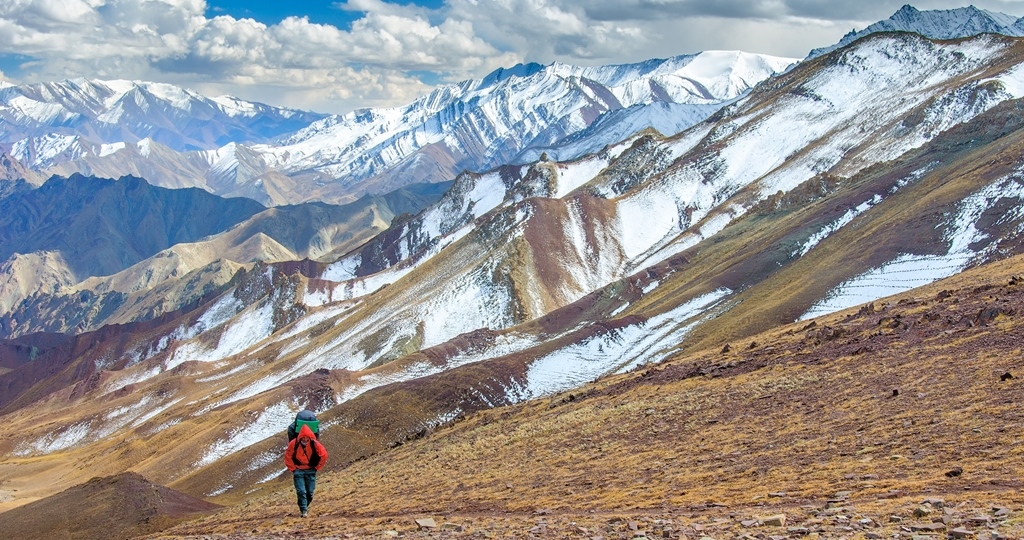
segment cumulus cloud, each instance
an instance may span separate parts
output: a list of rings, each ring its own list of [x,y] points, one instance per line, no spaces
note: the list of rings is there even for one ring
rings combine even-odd
[[[431,73],[429,80],[452,81],[481,76],[494,69],[525,61],[559,61],[589,65],[632,61],[712,49],[736,49],[786,56],[803,56],[812,48],[832,44],[849,30],[888,17],[906,1],[865,0],[856,3],[819,0],[520,0],[448,0],[436,9],[381,0],[347,0],[334,5],[356,16],[348,29],[315,23],[304,17],[289,17],[271,24],[225,15],[208,17],[205,0],[6,0],[0,4],[0,61],[8,79],[25,82],[74,77],[147,79],[184,85],[206,92],[217,91],[278,104],[336,113],[360,106],[400,105],[429,90],[421,74]],[[1019,0],[979,0],[974,5],[1011,14],[1021,10]],[[914,4],[922,10],[958,7],[957,1],[927,0]]]

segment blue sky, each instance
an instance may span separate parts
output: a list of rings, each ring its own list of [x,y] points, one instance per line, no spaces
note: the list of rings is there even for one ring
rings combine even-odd
[[[310,0],[277,1],[225,0],[208,0],[206,15],[211,18],[218,15],[230,15],[237,19],[252,18],[265,24],[272,25],[289,16],[308,17],[311,22],[322,24],[330,24],[343,29],[349,29],[352,22],[360,18],[361,14],[357,11],[341,9],[337,0],[330,1]],[[440,8],[444,2],[440,0],[404,2],[434,9]]]
[[[413,1],[365,0],[267,2],[234,0],[3,0],[0,4],[0,79],[16,84],[75,78],[147,80],[181,85],[209,95],[229,94],[245,99],[310,110],[343,113],[361,107],[401,106],[441,84],[482,77],[497,68],[528,62],[594,65],[631,62],[708,50],[736,50],[802,59],[811,49],[834,44],[847,32],[889,17],[908,0],[862,0],[854,3],[823,0],[426,0]],[[923,0],[912,4],[919,9],[950,9],[968,4],[1016,16],[1024,15],[1024,0]]]

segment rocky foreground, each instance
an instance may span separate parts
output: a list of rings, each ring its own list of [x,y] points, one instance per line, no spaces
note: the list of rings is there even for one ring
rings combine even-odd
[[[181,527],[182,535],[150,537],[165,538],[222,540],[316,538],[580,538],[594,540],[609,539],[660,538],[764,540],[833,538],[878,540],[887,539],[931,540],[941,538],[969,538],[983,540],[1021,538],[1024,533],[1019,494],[1007,495],[1012,507],[985,505],[968,496],[956,502],[937,497],[930,497],[917,501],[906,497],[871,501],[852,501],[839,494],[824,505],[810,504],[789,506],[775,502],[733,509],[723,504],[710,504],[707,508],[650,512],[605,514],[601,513],[578,514],[541,510],[528,514],[459,514],[444,516],[403,516],[353,519],[334,515],[323,515],[302,519],[293,515],[277,517],[260,523],[246,523],[247,532],[185,534],[190,527]],[[772,499],[786,499],[784,493],[772,493]],[[202,529],[205,521],[193,523],[194,528]]]

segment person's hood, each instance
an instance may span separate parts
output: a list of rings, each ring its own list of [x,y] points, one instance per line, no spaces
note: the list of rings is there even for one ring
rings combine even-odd
[[[308,425],[303,424],[298,434],[298,438],[301,439],[305,438],[307,439],[311,439],[315,438],[315,435]]]

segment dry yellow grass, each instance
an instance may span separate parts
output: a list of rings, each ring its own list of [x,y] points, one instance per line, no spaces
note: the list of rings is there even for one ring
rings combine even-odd
[[[238,538],[307,532],[371,536],[395,529],[414,534],[416,517],[434,516],[469,525],[446,535],[527,536],[540,525],[568,536],[629,535],[628,523],[672,535],[705,531],[737,535],[768,514],[785,513],[791,526],[826,537],[900,534],[946,515],[942,530],[964,527],[987,536],[989,528],[969,518],[1002,506],[1012,510],[993,530],[1009,538],[1023,534],[1022,504],[1024,364],[1021,354],[1024,284],[1012,278],[1024,270],[1024,260],[1016,257],[863,310],[837,314],[813,324],[793,324],[732,345],[727,353],[718,348],[684,356],[628,374],[610,377],[572,393],[479,413],[431,435],[323,475],[315,504],[316,524],[290,519],[294,504],[287,481],[273,494],[169,531],[166,536],[223,534]],[[872,524],[850,527],[825,508],[840,494],[847,513]],[[913,515],[926,498],[944,498],[946,508],[929,517]]]

